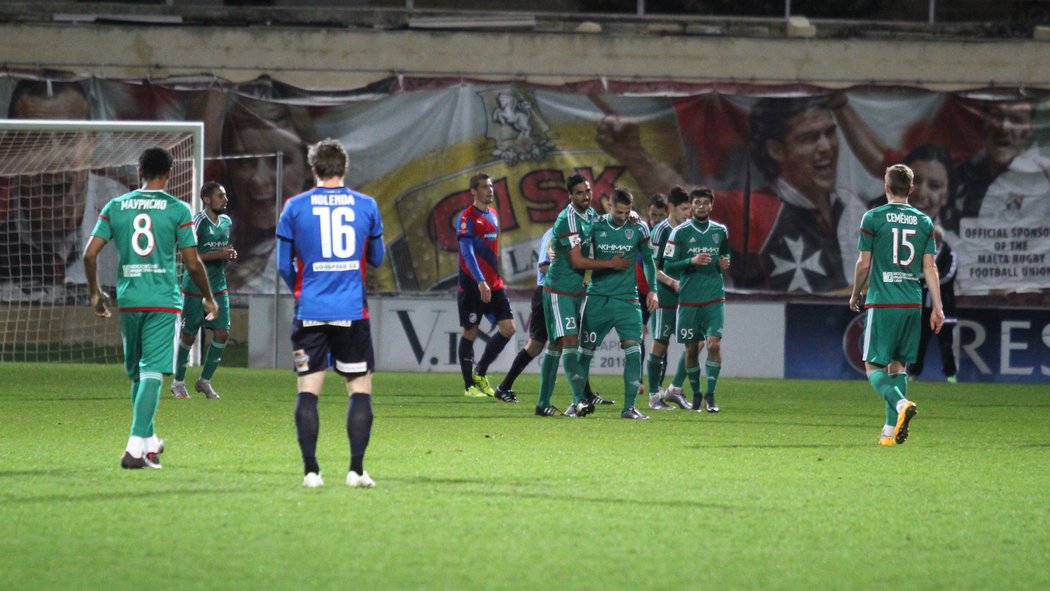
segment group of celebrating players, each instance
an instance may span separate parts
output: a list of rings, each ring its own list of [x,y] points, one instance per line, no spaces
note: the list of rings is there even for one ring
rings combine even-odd
[[[493,182],[486,173],[478,173],[469,180],[473,203],[459,216],[459,313],[463,334],[458,348],[466,396],[492,396],[506,402],[518,402],[512,385],[525,366],[543,350],[540,390],[535,415],[582,417],[594,412],[596,405],[611,403],[589,389],[589,372],[594,354],[610,331],[615,329],[625,355],[622,419],[649,419],[635,405],[638,393],[648,391],[650,408],[665,410],[679,408],[718,413],[714,397],[720,370],[725,296],[723,273],[730,265],[727,227],[710,219],[714,196],[708,188],[673,188],[667,197],[652,200],[665,206],[668,215],[651,229],[634,211],[634,198],[628,190],[616,187],[609,196],[610,212],[600,216],[592,206],[592,186],[584,176],[575,173],[565,182],[570,201],[540,242],[536,291],[533,298],[529,342],[516,356],[504,381],[493,389],[486,374],[490,364],[500,353],[514,332],[512,314],[499,269],[499,218],[491,204],[494,199]],[[672,337],[686,346],[669,388],[662,389],[668,346]],[[483,317],[500,328],[489,340],[480,361],[473,363],[473,344]],[[572,392],[572,401],[563,413],[551,403],[561,364]],[[648,359],[648,382],[643,384],[644,317],[651,315],[653,343]],[[706,389],[701,389],[699,352],[707,346]],[[691,404],[681,390],[687,377],[694,395]]]

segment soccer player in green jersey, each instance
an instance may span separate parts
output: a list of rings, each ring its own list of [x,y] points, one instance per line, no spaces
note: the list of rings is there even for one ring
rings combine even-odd
[[[657,271],[657,292],[660,305],[652,315],[652,326],[653,342],[647,362],[648,375],[649,407],[654,410],[675,410],[668,402],[672,402],[684,409],[692,407],[683,395],[682,390],[686,377],[684,351],[680,356],[670,386],[666,391],[662,391],[661,385],[666,368],[665,361],[670,338],[676,334],[675,325],[678,303],[679,276],[666,273],[664,269],[663,253],[670,235],[674,228],[689,220],[692,214],[692,204],[686,190],[680,186],[675,186],[668,193],[669,210],[668,217],[653,228],[650,238],[651,249],[654,254]]]
[[[202,324],[214,334],[204,359],[201,375],[195,385],[195,390],[210,399],[220,399],[210,381],[218,367],[228,339],[231,324],[229,298],[226,280],[226,262],[237,259],[237,252],[231,244],[232,220],[225,212],[229,203],[225,188],[219,182],[209,181],[201,187],[201,198],[205,208],[193,217],[193,229],[197,242],[200,259],[204,263],[218,310],[216,317],[204,323],[202,296],[189,275],[183,277],[181,289],[184,297],[182,334],[171,391],[175,398],[184,399],[191,398],[184,381],[189,354]]]
[[[118,249],[117,297],[124,348],[125,370],[132,382],[131,395],[134,411],[130,437],[120,464],[125,469],[160,468],[160,456],[165,446],[156,433],[154,421],[164,375],[173,373],[175,358],[175,343],[182,302],[176,270],[176,253],[181,252],[185,268],[199,290],[207,319],[213,318],[217,311],[206,271],[199,258],[192,229],[192,216],[188,204],[165,192],[171,173],[172,155],[164,148],[148,148],[139,157],[139,174],[144,182],[143,188],[113,199],[104,206],[84,254],[84,260],[92,306],[97,316],[109,318],[108,295],[100,289],[97,274],[98,255],[109,241]]]
[[[581,300],[584,294],[584,274],[586,270],[606,269],[623,270],[634,264],[620,253],[607,260],[595,260],[585,255],[584,247],[590,252],[592,227],[598,214],[591,208],[592,190],[590,182],[580,174],[573,174],[568,179],[566,185],[570,195],[569,205],[557,216],[551,241],[553,257],[544,280],[543,303],[548,335],[547,349],[541,362],[540,392],[535,414],[539,416],[554,416],[559,412],[551,403],[560,361],[570,382],[579,381],[581,387],[585,382],[578,370],[579,314]],[[583,388],[573,387],[573,404],[566,412],[566,416],[584,416],[594,411],[594,405],[583,399]]]
[[[678,312],[676,320],[678,341],[686,346],[685,370],[694,395],[692,410],[719,413],[714,397],[721,366],[720,344],[723,332],[725,295],[723,273],[730,265],[727,227],[710,219],[714,196],[710,188],[698,187],[689,192],[694,215],[689,220],[672,231],[663,253],[665,272],[679,275]],[[705,343],[708,351],[706,364],[707,376],[706,392],[701,399],[699,357],[701,343]]]
[[[867,212],[862,219],[858,248],[860,252],[855,268],[854,282],[849,305],[852,310],[860,311],[865,286],[867,291],[864,307],[867,313],[863,345],[863,355],[868,379],[873,389],[886,403],[886,418],[879,441],[884,446],[902,444],[908,439],[910,422],[917,412],[917,406],[907,399],[906,363],[915,361],[922,327],[922,291],[920,276],[925,278],[932,303],[930,325],[934,332],[940,332],[944,320],[935,255],[934,225],[928,216],[908,204],[908,197],[913,189],[914,173],[909,167],[899,163],[888,168],[885,174],[885,191],[888,203]]]
[[[649,419],[633,406],[637,395],[642,388],[641,340],[643,328],[637,277],[634,266],[621,270],[595,270],[586,291],[586,302],[582,311],[582,344],[579,350],[579,380],[570,380],[574,400],[583,399],[583,387],[587,380],[594,353],[611,329],[615,329],[625,354],[624,379],[624,405],[621,417],[627,419]],[[632,262],[641,258],[645,277],[650,284],[655,280],[655,268],[649,243],[649,230],[643,222],[629,220],[633,205],[633,196],[625,189],[615,188],[611,197],[612,212],[598,219],[591,230],[595,260],[606,261],[619,254]],[[647,296],[646,306],[651,311],[656,309],[658,301],[656,292],[650,291]]]

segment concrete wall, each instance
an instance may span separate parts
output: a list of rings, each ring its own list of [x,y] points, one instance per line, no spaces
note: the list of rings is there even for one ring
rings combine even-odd
[[[202,72],[239,82],[265,74],[310,89],[348,89],[400,71],[410,75],[456,75],[503,78],[518,76],[543,84],[592,77],[773,82],[805,82],[835,86],[869,82],[926,86],[932,89],[954,89],[993,85],[1047,87],[1046,64],[1050,64],[1050,43],[1015,39],[986,39],[969,41],[911,40],[906,36],[883,40],[710,37],[697,35],[536,33],[436,32],[405,30],[324,29],[256,26],[224,27],[81,24],[31,24],[11,22],[0,24],[0,55],[8,68],[49,68],[116,77],[159,77]]]

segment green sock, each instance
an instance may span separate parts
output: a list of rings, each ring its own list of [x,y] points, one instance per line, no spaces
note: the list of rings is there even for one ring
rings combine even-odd
[[[561,351],[548,348],[547,347],[540,362],[540,393],[537,407],[544,408],[551,406],[551,400],[557,378]]]
[[[898,414],[894,405],[888,402],[886,404],[886,425],[891,425],[895,426],[896,424]]]
[[[720,371],[721,366],[720,362],[706,361],[707,381],[707,389],[706,393],[709,397],[714,395]]]
[[[140,382],[137,380],[131,382],[130,396],[133,407],[137,398]]]
[[[593,360],[594,350],[579,348],[577,356],[577,371],[581,393],[581,399],[586,398],[587,394],[587,385],[589,382],[589,373]]]
[[[661,376],[666,355],[662,356],[657,356],[650,353],[647,358],[648,386],[648,392],[652,393],[658,391],[660,387]]]
[[[227,343],[221,343],[213,340],[209,346],[204,364],[203,363],[201,378],[206,380],[210,380],[214,374],[220,362]],[[183,369],[183,374],[186,372]]]
[[[889,404],[896,408],[896,402],[903,398],[902,394],[897,388],[894,383],[894,379],[889,376],[884,369],[879,369],[872,372],[869,376],[869,381],[874,391],[880,396]]]
[[[692,390],[694,396],[698,396],[701,394],[700,381],[700,370],[699,366],[695,366],[691,367],[686,367],[685,372]]]
[[[642,376],[641,347],[638,345],[631,345],[625,349],[625,353],[626,363],[624,371],[624,386],[625,390],[624,397],[624,411],[634,406],[638,390],[642,385]]]
[[[191,345],[187,345],[180,340],[178,346],[178,348],[174,380],[180,381],[184,381],[187,369],[188,360],[190,351]]]
[[[908,381],[906,371],[889,376],[893,381],[894,386],[899,390],[903,398],[907,399]]]
[[[574,405],[582,401],[584,396],[584,387],[587,381],[579,380],[579,367],[578,346],[567,347],[562,348],[562,363],[566,377],[570,385],[572,393],[572,402]]]
[[[686,381],[685,353],[683,352],[680,356],[675,373],[671,380],[670,385],[681,389]]]
[[[138,393],[135,401],[131,435],[139,437],[149,437],[153,435],[153,423],[156,411],[159,403],[160,391],[163,381],[163,376],[158,373],[141,373]]]

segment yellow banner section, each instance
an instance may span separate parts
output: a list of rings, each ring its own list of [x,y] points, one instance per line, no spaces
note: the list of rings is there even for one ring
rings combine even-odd
[[[501,271],[509,287],[535,286],[536,249],[539,239],[569,201],[565,185],[567,177],[578,172],[593,184],[595,210],[604,212],[613,187],[625,187],[635,195],[637,211],[644,212],[650,196],[639,194],[636,181],[619,162],[595,147],[595,123],[578,123],[550,128],[544,150],[534,150],[535,142],[525,137],[519,144],[520,151],[508,158],[506,144],[490,136],[429,152],[382,177],[363,184],[359,189],[378,198],[385,226],[389,262],[371,276],[370,287],[380,291],[442,290],[456,286],[458,267],[456,223],[462,210],[472,202],[468,178],[479,171],[492,177],[496,194],[495,205],[500,219]],[[680,146],[673,121],[641,122],[649,151],[663,162],[681,162]]]

